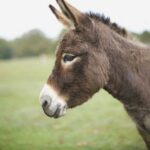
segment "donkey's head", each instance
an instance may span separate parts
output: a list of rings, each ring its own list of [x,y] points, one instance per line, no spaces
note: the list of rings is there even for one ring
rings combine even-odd
[[[60,22],[67,26],[69,30],[65,35],[61,41],[57,49],[56,54],[56,60],[54,68],[43,89],[40,95],[40,101],[44,111],[48,116],[56,118],[64,115],[67,108],[71,108],[81,104],[86,101],[95,93],[107,83],[108,77],[108,71],[109,63],[107,59],[106,55],[99,41],[99,35],[97,32],[97,28],[94,21],[87,15],[81,12],[69,4],[64,0],[57,0],[57,1],[63,13],[60,12],[50,5],[52,11]]]

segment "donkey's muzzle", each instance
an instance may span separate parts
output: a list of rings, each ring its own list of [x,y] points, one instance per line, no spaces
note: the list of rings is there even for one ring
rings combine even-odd
[[[55,107],[53,106],[54,107],[51,106],[52,102],[52,98],[50,101],[45,100],[42,105],[43,110],[45,114],[49,117],[58,118],[62,116],[62,114],[63,116],[66,108],[66,105],[61,106],[63,105],[59,104],[58,103]]]
[[[67,107],[67,105],[66,103],[63,99],[59,99],[61,98],[56,94],[56,90],[55,92],[49,85],[45,85],[41,92],[40,97],[40,102],[42,106],[44,112],[47,116],[55,118],[58,118],[62,116],[66,113]]]

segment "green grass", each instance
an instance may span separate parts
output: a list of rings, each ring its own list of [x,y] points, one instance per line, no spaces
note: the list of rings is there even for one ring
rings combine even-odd
[[[38,98],[40,91],[51,71],[54,60],[53,58],[49,58],[48,62],[42,64],[38,58],[33,58],[31,59],[27,59],[7,61],[6,62],[0,61],[0,150],[78,150],[146,150],[145,146],[141,138],[137,133],[135,125],[127,115],[122,106],[118,101],[114,99],[103,90],[96,94],[93,98],[83,105],[74,109],[68,111],[66,116],[57,120],[46,117],[42,111],[40,104],[39,106]]]

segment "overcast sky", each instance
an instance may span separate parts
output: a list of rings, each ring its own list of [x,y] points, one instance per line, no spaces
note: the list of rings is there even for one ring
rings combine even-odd
[[[57,4],[56,4],[55,0],[0,0],[0,37],[8,39],[13,39],[32,29],[37,28],[41,30],[49,37],[56,37],[63,27],[56,19],[52,13],[50,11],[48,7],[49,4],[52,4],[58,8]],[[131,31],[140,32],[144,30],[150,30],[150,0],[87,0],[68,0],[69,2],[84,12],[88,12],[90,10],[96,12],[103,13],[111,18],[111,20]]]

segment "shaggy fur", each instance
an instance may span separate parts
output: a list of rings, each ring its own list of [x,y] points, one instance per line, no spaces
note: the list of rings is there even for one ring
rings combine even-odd
[[[56,88],[60,96],[61,95],[67,97],[66,101],[69,107],[70,108],[74,107],[83,103],[96,93],[99,89],[103,88],[120,101],[124,106],[128,113],[134,121],[147,146],[148,150],[150,150],[150,49],[149,47],[132,40],[128,38],[126,38],[127,32],[114,23],[111,23],[109,19],[102,16],[96,15],[92,13],[88,14],[84,14],[79,12],[79,11],[68,4],[63,0],[56,0],[61,5],[65,5],[60,8],[62,9],[66,9],[62,11],[68,14],[71,12],[71,15],[65,16],[72,21],[75,26],[75,28],[68,31],[60,42],[56,55],[56,60],[55,65],[53,71],[48,80],[47,83]],[[65,68],[62,64],[63,59],[62,57],[64,53],[68,53],[73,55],[79,58],[79,61],[75,62],[71,67]],[[72,17],[76,19],[74,24]]]
[[[119,34],[123,36],[123,37],[127,37],[128,35],[127,31],[126,30],[115,23],[112,23],[109,17],[105,17],[105,15],[103,14],[96,13],[90,12],[85,14],[90,17],[92,19],[94,19],[103,23],[108,26]]]

